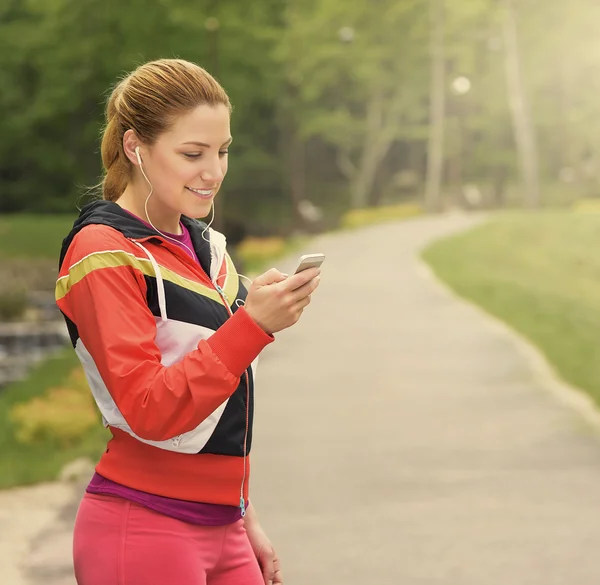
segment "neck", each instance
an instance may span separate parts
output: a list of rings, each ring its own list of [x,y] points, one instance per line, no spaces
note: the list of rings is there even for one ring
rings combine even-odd
[[[138,190],[135,185],[129,184],[116,203],[126,210],[134,214],[154,226],[157,230],[173,234],[181,234],[181,229],[180,224],[181,214],[173,211],[162,204],[154,193],[148,200],[148,194],[139,189]]]

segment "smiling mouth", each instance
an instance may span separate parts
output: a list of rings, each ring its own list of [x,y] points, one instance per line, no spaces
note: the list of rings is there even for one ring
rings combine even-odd
[[[190,187],[186,187],[186,189],[190,190],[190,191],[198,196],[203,198],[207,198],[211,197],[214,192],[214,189],[195,189]]]

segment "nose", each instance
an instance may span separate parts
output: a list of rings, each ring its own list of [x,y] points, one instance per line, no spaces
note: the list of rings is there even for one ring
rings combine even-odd
[[[224,172],[221,159],[220,159],[219,155],[212,157],[206,157],[207,165],[203,170],[201,174],[202,180],[207,183],[221,183],[224,178]]]

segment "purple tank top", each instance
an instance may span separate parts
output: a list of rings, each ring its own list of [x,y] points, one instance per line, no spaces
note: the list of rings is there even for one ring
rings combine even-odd
[[[241,518],[241,509],[237,506],[231,506],[187,501],[164,497],[127,487],[103,477],[96,472],[85,490],[89,493],[110,495],[119,497],[131,501],[168,516],[192,524],[208,526],[221,526],[234,523]],[[180,221],[182,235],[164,233],[198,263],[189,231]],[[124,210],[153,230],[151,225],[129,211]]]

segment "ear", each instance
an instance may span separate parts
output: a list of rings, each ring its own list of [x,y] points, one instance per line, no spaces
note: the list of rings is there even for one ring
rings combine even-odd
[[[138,138],[135,133],[132,129],[128,129],[124,134],[123,141],[123,148],[125,155],[134,166],[139,166],[138,156],[136,153],[136,148],[140,148],[140,157],[142,154],[141,150],[142,146]]]

